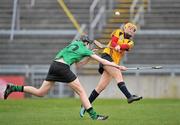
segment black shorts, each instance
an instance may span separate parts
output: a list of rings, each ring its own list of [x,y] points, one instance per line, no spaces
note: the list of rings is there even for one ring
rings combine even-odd
[[[70,70],[70,66],[66,64],[59,62],[53,61],[51,65],[50,66],[46,79],[46,81],[55,81],[68,83],[73,81],[78,77]]]
[[[105,59],[111,62],[113,62],[113,60],[109,54],[105,53],[104,52],[101,56],[101,58]],[[99,63],[99,69],[98,70],[100,74],[102,74],[104,70],[103,65],[102,63]]]

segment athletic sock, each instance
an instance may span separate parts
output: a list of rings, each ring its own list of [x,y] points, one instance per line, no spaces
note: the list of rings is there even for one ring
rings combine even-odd
[[[99,95],[99,93],[94,89],[90,95],[89,98],[90,103],[92,103]]]
[[[128,90],[124,82],[120,82],[117,84],[119,88],[126,97],[129,98],[132,96]]]
[[[24,86],[22,86],[12,85],[11,88],[12,91],[15,92],[23,92],[24,90]]]
[[[90,116],[93,120],[97,119],[97,114],[91,106],[90,108],[86,110]]]

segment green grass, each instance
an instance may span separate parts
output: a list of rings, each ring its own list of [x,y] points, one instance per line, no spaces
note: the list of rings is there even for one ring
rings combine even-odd
[[[14,100],[0,101],[0,125],[180,125],[180,100],[170,99],[145,99],[141,101],[131,104],[127,104],[126,100],[114,99],[99,99],[94,103],[94,107],[97,112],[104,114],[109,115],[109,119],[106,121],[92,121],[89,117],[87,113],[84,118],[79,118],[79,113],[80,101],[77,99],[26,99],[24,100]]]

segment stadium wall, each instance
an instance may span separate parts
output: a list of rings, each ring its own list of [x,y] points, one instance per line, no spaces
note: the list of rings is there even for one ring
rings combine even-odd
[[[145,98],[180,98],[180,87],[179,80],[180,82],[180,77],[176,76],[162,75],[147,75],[141,76],[143,75],[138,76],[132,75],[125,75],[124,78],[124,80],[126,84],[129,89],[133,94],[137,94],[142,96]],[[116,84],[115,80],[113,80],[109,86],[104,90],[100,96],[100,98],[125,98],[123,94],[121,93]],[[95,76],[93,75],[89,76],[85,76],[81,75],[79,78],[87,93],[89,97],[89,95],[91,92],[96,86],[100,78],[100,76]]]

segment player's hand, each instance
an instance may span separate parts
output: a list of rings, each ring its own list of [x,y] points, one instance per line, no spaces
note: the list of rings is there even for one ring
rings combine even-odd
[[[117,50],[119,53],[121,48],[118,44],[115,48],[116,52]]]
[[[123,71],[126,71],[127,69],[127,67],[123,66],[119,66],[119,69]]]

